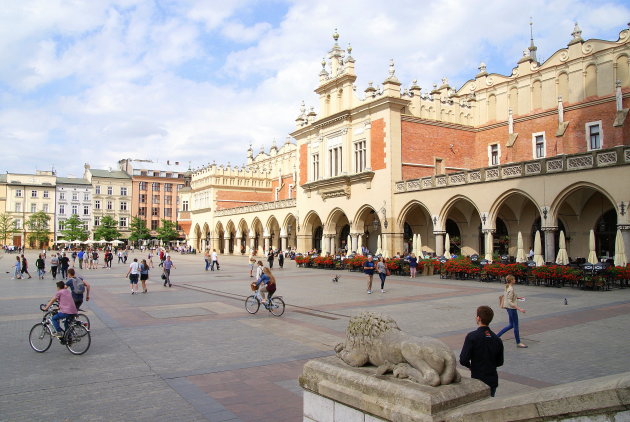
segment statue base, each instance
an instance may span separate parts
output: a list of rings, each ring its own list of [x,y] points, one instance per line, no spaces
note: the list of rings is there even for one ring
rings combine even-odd
[[[474,379],[465,378],[459,383],[434,387],[423,385],[404,379],[396,379],[390,374],[379,376],[375,375],[376,367],[370,366],[355,368],[349,366],[335,356],[308,361],[298,381],[304,390],[304,422],[342,421],[349,422],[362,421],[391,421],[404,422],[419,421],[426,422],[440,420],[443,413],[466,404],[489,397],[491,389],[484,383]]]

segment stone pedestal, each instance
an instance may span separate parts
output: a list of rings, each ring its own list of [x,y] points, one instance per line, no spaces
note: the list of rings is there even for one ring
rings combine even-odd
[[[406,380],[396,379],[389,374],[382,376],[375,375],[376,367],[351,368],[335,356],[308,361],[298,381],[304,390],[304,420],[309,422],[340,421],[348,422],[385,421],[410,422],[415,421],[427,422],[440,420],[444,413],[457,407],[489,397],[490,388],[478,380],[463,378],[460,383],[436,387],[425,386]]]

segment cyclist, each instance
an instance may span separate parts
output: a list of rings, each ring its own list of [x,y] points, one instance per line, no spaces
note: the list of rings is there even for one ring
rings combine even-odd
[[[269,300],[273,294],[276,290],[276,280],[268,267],[264,267],[261,275],[256,284],[258,288],[257,295],[262,299],[262,303],[266,305],[265,293],[268,293]]]
[[[63,335],[59,322],[60,319],[64,319],[64,325],[66,329],[68,325],[67,320],[68,317],[73,316],[77,314],[77,310],[72,297],[71,293],[66,287],[63,281],[56,282],[57,290],[56,294],[52,297],[44,309],[46,312],[52,304],[56,301],[59,303],[59,310],[52,318],[52,322],[55,329],[54,337],[62,337]]]
[[[73,300],[76,308],[78,311],[83,303],[84,297],[84,293],[86,293],[85,301],[89,301],[90,297],[90,285],[80,276],[76,274],[74,268],[68,268],[68,275],[69,277],[65,284],[71,291]]]

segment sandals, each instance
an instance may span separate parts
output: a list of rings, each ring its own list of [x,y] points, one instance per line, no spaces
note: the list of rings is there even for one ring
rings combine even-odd
[[[522,343],[518,343],[520,344],[517,344],[517,348],[528,348],[528,346]]]

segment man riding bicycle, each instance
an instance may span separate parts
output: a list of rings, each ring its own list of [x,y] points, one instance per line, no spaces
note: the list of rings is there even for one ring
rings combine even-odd
[[[55,329],[54,337],[63,337],[63,332],[60,327],[59,320],[64,318],[64,326],[67,330],[68,322],[67,318],[77,314],[77,310],[73,299],[70,290],[66,289],[65,283],[61,281],[56,282],[57,292],[55,294],[44,308],[46,312],[52,304],[57,301],[59,304],[59,310],[52,318],[52,322]]]
[[[265,293],[268,293],[269,300],[273,294],[276,290],[276,280],[268,267],[264,267],[262,273],[262,274],[256,283],[257,289],[257,295],[262,298],[262,303],[266,305]]]

